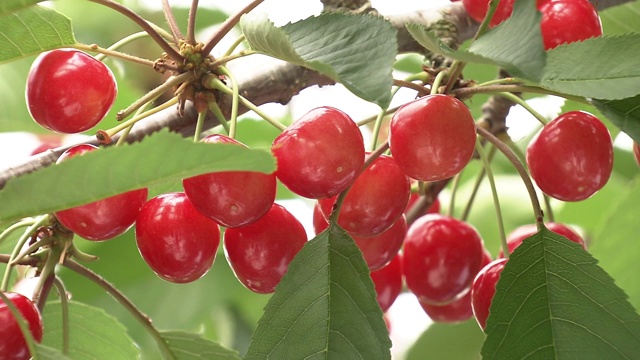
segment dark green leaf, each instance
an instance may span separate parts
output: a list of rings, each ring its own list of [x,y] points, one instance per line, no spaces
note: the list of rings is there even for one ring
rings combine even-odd
[[[343,13],[328,13],[312,17],[278,28],[262,13],[250,13],[243,16],[240,23],[244,34],[252,48],[282,60],[315,70],[339,82],[356,95],[368,101],[373,102],[382,107],[387,107],[391,100],[392,68],[397,52],[396,31],[390,23],[383,18],[366,15],[355,15]]]
[[[406,360],[480,360],[480,350],[485,338],[484,334],[478,325],[475,319],[470,320],[459,324],[447,324],[435,323],[430,326],[411,347],[407,355]]]
[[[640,351],[640,317],[628,301],[624,292],[616,286],[612,278],[597,265],[597,261],[580,246],[544,228],[540,233],[527,239],[515,250],[500,276],[486,328],[487,338],[482,349],[483,359],[636,359]]]
[[[32,54],[59,47],[75,44],[76,42],[72,32],[70,20],[52,9],[40,6],[34,6],[12,13],[0,17],[0,59],[0,63],[20,58]]]
[[[199,335],[182,331],[168,331],[160,333],[167,342],[178,360],[207,360],[211,359],[222,360],[241,360],[237,352],[225,348],[219,344],[205,339]]]
[[[433,35],[434,33],[419,25],[413,24],[407,25],[407,29],[418,42],[430,50],[462,61],[497,65],[509,71],[511,75],[537,81],[542,77],[542,72],[545,65],[545,53],[543,49],[542,40],[539,23],[541,15],[536,11],[535,2],[522,0],[518,0],[514,5],[514,10],[511,17],[483,35],[478,39],[466,50],[453,51]]]
[[[70,358],[66,356],[60,351],[54,348],[42,344],[36,343],[37,359],[40,360],[70,360]]]
[[[640,143],[640,95],[638,95],[633,97],[621,100],[605,100],[595,99],[591,101],[596,108],[614,124],[637,142]]]
[[[389,359],[391,345],[381,311],[377,303],[374,287],[369,275],[369,271],[360,251],[345,231],[337,226],[333,225],[306,244],[289,266],[289,270],[285,275],[268,304],[255,332],[245,359]]]
[[[149,137],[140,143],[118,147],[111,147],[88,153],[9,181],[0,192],[0,222],[14,220],[27,216],[59,210],[91,202],[128,191],[151,186],[209,172],[236,170],[249,170],[269,173],[275,171],[275,162],[269,151],[255,150],[228,144],[217,144],[195,143],[176,134],[163,131]]]
[[[3,0],[0,4],[0,16],[8,14],[37,3],[41,2],[46,0]]]
[[[116,319],[99,308],[92,307],[81,303],[72,301],[68,303],[69,307],[69,358],[74,359],[99,360],[104,359],[107,353],[110,360],[129,360],[139,358],[138,349],[128,335],[125,327]],[[59,301],[48,302],[43,314],[43,321],[45,330],[42,344],[58,349],[62,349],[62,309]]]
[[[541,85],[550,89],[568,94],[586,97],[610,100],[624,99],[640,94],[640,67],[637,66],[637,62],[640,57],[640,33],[630,33],[614,36],[604,36],[560,46],[549,51]]]

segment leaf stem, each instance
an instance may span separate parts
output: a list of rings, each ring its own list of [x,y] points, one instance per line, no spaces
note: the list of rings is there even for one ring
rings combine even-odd
[[[104,57],[109,56],[117,58],[145,66],[152,67],[154,66],[154,62],[150,60],[138,57],[117,51],[109,49],[102,48],[95,44],[91,45],[83,44],[75,44],[70,47],[84,51],[89,52],[97,52],[101,55],[97,55],[96,58],[101,61]],[[97,57],[103,55],[100,59]]]
[[[36,360],[39,358],[36,351],[35,345],[35,341],[31,332],[24,318],[21,314],[18,309],[15,305],[4,293],[4,291],[0,291],[0,298],[5,304],[8,308],[12,315],[16,321],[28,347],[29,353],[32,357],[32,359]]]
[[[122,110],[117,113],[117,120],[122,120],[129,116],[132,113],[147,103],[158,97],[163,93],[182,83],[190,81],[194,76],[192,72],[186,72],[179,75],[170,77],[164,83],[160,85],[148,92],[126,108],[127,109]]]
[[[180,30],[170,5],[169,4],[168,0],[162,0],[162,6],[164,15],[167,22],[171,31],[172,36],[175,44],[180,44],[180,40],[184,40],[184,37]]]
[[[205,57],[210,54],[213,48],[239,21],[242,15],[251,11],[257,6],[265,0],[254,0],[238,12],[232,16],[228,18],[224,23],[220,25],[216,31],[210,38],[206,43],[204,47],[202,52]]]
[[[22,248],[26,242],[30,237],[37,229],[45,224],[49,222],[49,215],[43,215],[33,220],[33,224],[27,228],[16,244],[13,250],[3,276],[2,282],[0,284],[0,292],[7,291],[11,272],[13,267],[12,263],[14,259],[19,253]]]
[[[167,343],[158,331],[152,324],[151,320],[147,315],[143,313],[122,293],[115,287],[101,276],[95,273],[91,270],[71,259],[66,259],[63,264],[64,266],[82,276],[83,276],[92,281],[103,289],[115,299],[119,303],[132,314],[134,318],[138,321],[153,338],[158,346],[164,358],[174,360],[177,359],[169,347]]]
[[[196,16],[198,8],[199,0],[192,0],[188,16],[187,31],[187,43],[194,45],[196,44],[195,34],[196,20]]]
[[[508,92],[501,92],[497,94],[504,97],[521,106],[525,109],[537,119],[543,126],[547,124],[548,120],[538,112],[529,105],[525,100],[518,96],[512,93]]]
[[[53,285],[56,289],[58,293],[60,300],[61,304],[62,322],[62,353],[67,356],[69,352],[69,322],[68,299],[68,294],[64,285],[61,279],[56,276],[54,278]]]
[[[461,88],[452,90],[451,94],[458,97],[468,97],[476,94],[487,93],[489,94],[505,92],[525,92],[557,96],[584,104],[591,105],[591,103],[582,97],[570,95],[550,90],[541,87],[526,85],[507,84],[503,85],[496,85],[478,86]]]

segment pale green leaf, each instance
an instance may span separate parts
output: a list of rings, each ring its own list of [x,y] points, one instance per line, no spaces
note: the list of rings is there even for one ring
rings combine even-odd
[[[250,13],[244,15],[240,22],[244,35],[252,48],[273,57],[317,71],[339,82],[356,95],[368,101],[373,102],[382,107],[387,107],[391,99],[392,68],[397,52],[396,31],[390,23],[381,17],[340,13],[325,13],[277,28],[263,13]]]
[[[124,146],[110,147],[77,156],[27,175],[10,180],[0,192],[0,222],[6,222],[29,216],[56,211],[84,204],[132,190],[180,180],[184,178],[215,171],[249,170],[270,173],[275,170],[275,160],[268,150],[255,150],[231,144],[218,144],[196,143],[177,134],[163,131],[146,138],[142,142]]]
[[[631,32],[640,32],[640,22],[636,20],[640,17],[640,1],[630,1],[620,5],[608,8],[604,11],[599,12],[599,14],[602,24],[604,34],[607,35],[621,34]]]
[[[461,324],[450,324],[434,323],[421,335],[411,347],[407,353],[406,360],[480,360],[480,350],[484,341],[485,336],[474,318]]]
[[[486,328],[487,338],[482,349],[483,359],[636,359],[640,351],[640,317],[628,301],[624,292],[616,286],[612,278],[599,266],[594,258],[580,246],[544,228],[541,232],[527,239],[513,253],[501,274],[492,303]]]
[[[178,360],[207,360],[211,359],[222,360],[241,360],[237,352],[225,348],[219,344],[203,338],[199,335],[182,331],[163,331],[161,334]]]
[[[21,9],[35,4],[45,0],[2,0],[0,3],[0,16],[14,12]]]
[[[369,271],[360,251],[345,231],[333,224],[325,231],[307,243],[291,263],[287,272],[269,302],[254,334],[245,359],[390,359],[390,343],[382,313],[377,303],[374,287],[369,275]]]
[[[37,359],[40,360],[70,360],[70,358],[64,355],[61,351],[51,347],[38,343],[36,343]]]
[[[0,16],[0,59],[0,63],[9,61],[55,48],[71,45],[76,43],[71,27],[70,20],[54,10],[50,8],[39,6],[33,6],[18,11]]]
[[[603,36],[560,46],[548,51],[547,63],[541,83],[544,87],[564,93],[591,98],[614,100],[629,98],[640,94],[640,68],[637,63],[640,58],[640,33],[630,33],[614,36]]]
[[[593,105],[615,125],[637,142],[640,143],[640,95],[638,95],[633,97],[621,100],[605,100],[595,99],[591,101]]]
[[[100,309],[81,303],[69,301],[69,358],[73,359],[94,360],[104,360],[107,353],[110,360],[130,360],[139,358],[138,349],[127,333],[126,329],[117,319]],[[47,346],[62,350],[62,309],[59,301],[48,302],[43,314],[44,332],[42,343]]]

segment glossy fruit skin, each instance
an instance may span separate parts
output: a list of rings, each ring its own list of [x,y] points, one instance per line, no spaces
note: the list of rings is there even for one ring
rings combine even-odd
[[[276,174],[268,174],[246,171],[236,171],[234,172],[223,172],[204,174],[183,180],[184,191],[191,202],[200,212],[224,226],[229,227],[239,227],[255,221],[265,214],[274,202],[276,194]],[[245,145],[224,135],[215,134],[204,138],[202,142],[211,143],[219,143],[236,144],[241,147]]]
[[[429,304],[423,301],[419,301],[420,305],[428,316],[435,322],[446,323],[453,324],[466,321],[473,317],[473,313],[471,303],[471,291],[469,290],[463,297],[448,304],[439,306]],[[488,265],[492,260],[490,253],[485,249],[483,253],[482,267]]]
[[[186,283],[194,281],[205,275],[213,264],[220,241],[220,230],[218,224],[198,212],[183,192],[164,194],[154,197],[144,205],[137,219],[135,232],[137,246],[142,257],[149,266],[160,278],[173,283]]]
[[[95,241],[102,241],[111,239],[124,233],[133,225],[142,207],[146,202],[148,194],[148,189],[142,189],[134,190],[73,208],[55,212],[57,219],[66,227],[78,235],[88,240]],[[87,144],[81,144],[68,149],[57,160],[58,164],[67,159],[76,156],[80,156],[88,152],[98,150],[95,146]]]
[[[538,8],[542,14],[540,26],[545,50],[552,49],[562,44],[585,40],[594,37],[598,37],[602,35],[602,27],[600,19],[594,6],[587,0],[555,0],[543,2],[538,4]]]
[[[117,93],[117,87],[115,79],[110,69],[103,63],[83,52],[73,49],[56,49],[40,54],[33,63],[27,79],[26,92],[26,99],[29,112],[36,122],[47,129],[63,133],[77,133],[85,131],[93,127],[103,119],[113,104]]]
[[[640,165],[640,144],[639,144],[635,142],[633,144],[633,153],[637,164]]]
[[[0,359],[5,360],[26,360],[31,358],[26,342],[17,322],[6,303],[0,298]],[[41,315],[34,303],[28,298],[18,293],[6,292],[4,294],[16,307],[26,321],[33,337],[35,341],[41,342],[43,334],[43,325]]]
[[[404,214],[388,229],[380,234],[372,237],[362,237],[350,235],[361,251],[368,266],[371,271],[375,271],[387,265],[396,255],[402,247],[407,230],[407,223]],[[313,214],[313,224],[316,235],[328,228],[328,223],[322,214],[317,203],[315,204]]]
[[[437,94],[426,96],[404,105],[397,110],[391,121],[389,131],[389,143],[392,154],[398,165],[406,175],[414,179],[426,181],[437,181],[449,178],[460,172],[470,160],[475,148],[476,134],[474,121],[468,108],[459,100],[450,96]]]
[[[512,231],[507,237],[507,243],[510,254],[527,238],[537,233],[538,232],[536,224],[528,224],[519,227]],[[545,224],[548,230],[552,231],[572,241],[581,245],[586,250],[586,244],[583,238],[569,227],[560,223],[550,222]],[[503,251],[501,250],[498,256],[500,258],[504,257]]]
[[[445,305],[462,297],[469,289],[476,273],[480,270],[483,256],[483,242],[479,234],[471,225],[450,217],[438,214],[429,214],[419,218],[410,226],[405,240],[403,256],[403,270],[407,286],[421,301],[435,305]]]
[[[286,272],[290,263],[298,252],[302,249],[307,240],[305,229],[299,221],[281,205],[274,203],[270,210],[258,220],[246,226],[226,229],[224,236],[224,247],[226,257],[235,275],[244,286],[257,293],[265,294],[274,292],[276,287]]]
[[[473,282],[473,285],[471,289],[471,302],[474,316],[483,331],[485,328],[487,319],[489,316],[489,311],[494,294],[496,290],[496,286],[507,259],[502,258],[495,260],[481,270],[477,275]]]
[[[471,18],[480,23],[484,18],[488,11],[489,0],[462,0],[463,6]],[[511,16],[515,0],[500,0],[498,7],[493,16],[490,22],[490,27],[494,27]]]
[[[397,254],[387,265],[375,271],[371,271],[370,275],[374,283],[377,296],[376,298],[382,311],[385,312],[389,309],[401,292],[402,288],[402,265],[401,254]]]
[[[409,199],[410,189],[409,179],[400,169],[392,157],[382,155],[373,162],[356,180],[349,190],[343,203],[338,218],[338,224],[352,235],[362,237],[371,237],[377,235],[390,228],[403,213]],[[318,202],[322,213],[326,220],[330,215],[337,196],[329,198],[319,199]]]
[[[353,183],[363,167],[365,151],[362,134],[354,121],[346,113],[331,107],[321,107],[312,110],[282,132],[274,141],[272,145],[272,152],[277,160],[278,168],[275,175],[288,189],[301,196],[314,199],[330,197],[340,193]]]
[[[531,175],[540,189],[549,196],[565,201],[579,201],[589,198],[605,185],[611,174],[613,166],[613,149],[611,137],[605,125],[596,117],[588,113],[580,111],[571,111],[559,116],[547,124],[537,136],[532,140],[527,148],[526,159]]]

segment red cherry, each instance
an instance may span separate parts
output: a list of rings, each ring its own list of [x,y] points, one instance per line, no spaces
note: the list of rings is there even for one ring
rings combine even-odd
[[[519,227],[509,234],[507,238],[507,243],[510,254],[527,238],[537,233],[538,232],[536,224],[528,224]],[[572,241],[581,245],[586,251],[586,244],[580,235],[567,226],[559,223],[551,222],[544,224],[548,229]],[[503,251],[500,250],[498,257],[503,258],[504,256]]]
[[[473,317],[473,313],[471,303],[471,291],[468,291],[463,297],[448,304],[439,306],[437,305],[432,305],[419,300],[420,305],[426,313],[434,322],[447,323],[459,323],[470,319]],[[491,255],[486,249],[483,252],[482,268],[487,265],[492,261]]]
[[[55,212],[57,219],[66,227],[78,235],[88,240],[99,241],[111,239],[124,233],[133,225],[142,207],[147,200],[148,190],[144,188],[127,192],[90,203],[61,211]],[[67,149],[56,162],[59,163],[69,158],[99,149],[97,147],[87,144],[82,144]]]
[[[371,237],[362,237],[351,235],[354,241],[361,251],[368,266],[371,271],[377,270],[388,264],[401,249],[407,230],[406,218],[402,215],[390,228],[378,235]],[[328,227],[328,223],[322,214],[318,204],[315,204],[313,214],[313,224],[316,235],[320,233]]]
[[[236,228],[225,229],[224,238],[225,255],[235,275],[244,286],[255,292],[264,294],[273,292],[287,270],[290,263],[298,252],[302,249],[307,240],[305,229],[295,217],[279,204],[273,204],[270,210],[263,217],[248,225]]]
[[[437,94],[429,95],[404,105],[397,110],[391,121],[389,131],[389,143],[391,152],[399,166],[406,175],[414,179],[426,181],[438,181],[452,177],[462,170],[470,160],[474,152],[476,139],[475,124],[469,110],[460,100],[447,95]]]
[[[507,259],[502,258],[492,262],[481,270],[474,279],[471,291],[471,302],[474,315],[480,327],[484,330],[486,325],[487,318],[489,317],[489,311],[494,294],[495,294],[496,286]]]
[[[363,237],[369,237],[377,235],[390,228],[403,213],[409,198],[410,190],[409,180],[400,169],[392,157],[382,155],[373,162],[357,179],[349,190],[343,203],[338,218],[338,224],[352,235]],[[319,199],[320,208],[325,218],[329,216],[337,196],[329,198]]]
[[[41,144],[31,152],[31,156],[44,152],[48,150],[57,148],[57,147],[61,146],[62,142],[62,138],[60,136],[51,134],[45,135],[39,135],[38,138]]]
[[[482,22],[488,11],[489,0],[462,0],[462,3],[465,9],[471,18],[478,22]],[[490,22],[490,27],[493,27],[510,17],[513,9],[514,0],[501,0]]]
[[[245,225],[257,220],[269,210],[275,199],[276,193],[276,178],[274,174],[268,174],[246,171],[236,171],[232,172],[223,172],[204,174],[183,180],[183,187],[188,198],[198,211],[226,227],[236,227]],[[223,143],[236,144],[240,146],[246,146],[239,142],[226,136],[217,134],[206,137],[203,141],[207,143]]]
[[[167,281],[177,283],[185,283],[194,281],[205,275],[211,267],[215,259],[220,240],[220,231],[217,223],[199,213],[189,201],[184,193],[168,193],[153,198],[144,205],[136,222],[136,240],[139,251],[142,257],[152,270],[161,278]]]
[[[438,214],[429,214],[419,218],[411,225],[405,238],[403,260],[403,269],[407,286],[421,301],[436,305],[443,305],[459,299],[468,291],[475,275],[480,270],[483,254],[483,242],[478,233],[471,225],[450,217]]]
[[[557,199],[565,201],[579,201],[589,198],[605,185],[611,174],[613,166],[613,150],[611,137],[607,129],[599,119],[588,113],[579,111],[572,111],[559,116],[547,124],[537,136],[532,140],[527,149],[526,160],[532,177],[540,189],[548,195]]]
[[[0,359],[5,360],[26,360],[31,358],[25,339],[20,329],[18,324],[6,303],[0,298]],[[4,294],[15,306],[26,321],[30,331],[35,341],[41,342],[43,334],[43,325],[40,313],[34,303],[28,298],[18,293],[6,292]]]
[[[377,300],[382,311],[385,312],[389,309],[399,295],[402,289],[402,267],[401,254],[397,254],[388,265],[370,273],[370,275],[374,283],[377,296]]]
[[[312,110],[282,132],[274,141],[272,147],[272,152],[277,159],[278,167],[276,175],[281,182],[294,193],[307,198],[324,198],[334,196],[346,189],[356,178],[361,171],[364,164],[364,144],[362,135],[357,125],[348,115],[337,109],[329,107],[321,107]]]
[[[602,35],[602,26],[596,10],[589,0],[555,0],[538,3],[538,8],[542,14],[540,26],[545,50],[554,48],[562,44],[585,40],[594,37],[598,37]]]
[[[32,65],[27,79],[26,92],[26,100],[30,114],[38,124],[50,130],[65,133],[76,133],[85,131],[93,127],[105,117],[114,102],[117,92],[116,81],[110,69],[103,63],[83,52],[73,49],[57,49],[42,53],[38,56]]]
[[[633,153],[637,164],[640,165],[640,144],[639,144],[635,142],[633,144]]]

